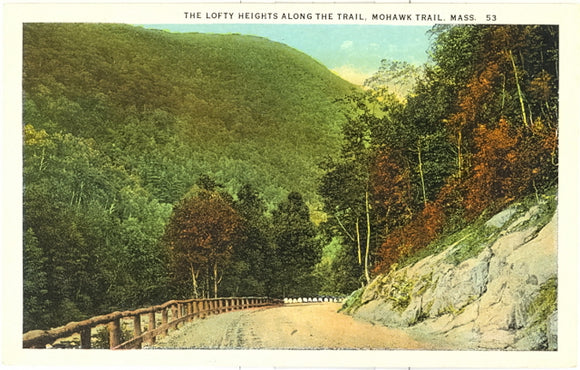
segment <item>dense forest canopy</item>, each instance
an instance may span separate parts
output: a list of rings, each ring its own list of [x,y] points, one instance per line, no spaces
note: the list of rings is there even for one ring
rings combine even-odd
[[[431,59],[404,100],[376,82],[389,82],[408,67],[387,62],[368,82],[369,90],[353,98],[343,131],[345,142],[338,156],[324,164],[325,173],[320,188],[328,218],[326,226],[334,238],[339,238],[342,246],[336,253],[334,263],[328,268],[330,277],[336,273],[336,286],[345,284],[345,271],[350,271],[350,288],[356,289],[356,281],[368,282],[372,273],[385,272],[400,261],[428,246],[431,242],[472,222],[483,212],[492,212],[527,195],[535,195],[539,201],[545,192],[558,186],[558,28],[553,26],[436,26],[431,30],[434,40],[431,51]]]
[[[239,35],[177,34],[123,25],[95,24],[28,24],[24,26],[24,330],[51,327],[99,313],[159,303],[170,298],[249,295],[288,296],[324,294],[345,295],[433,241],[510,202],[529,195],[539,198],[557,185],[558,147],[558,28],[554,26],[434,26],[430,63],[420,67],[386,59],[362,89],[353,87],[304,54],[266,39]]]
[[[144,188],[161,201],[174,204],[192,185],[201,174],[210,174],[233,194],[248,182],[264,193],[269,206],[277,204],[291,188],[303,192],[310,202],[316,201],[315,187],[320,173],[315,159],[333,153],[338,147],[342,117],[331,104],[333,100],[348,93],[353,86],[337,77],[313,59],[289,47],[254,36],[205,34],[181,34],[121,25],[96,24],[27,24],[24,30],[24,82],[26,113],[25,122],[50,133],[63,132],[85,139],[94,139],[99,150],[140,178]]]

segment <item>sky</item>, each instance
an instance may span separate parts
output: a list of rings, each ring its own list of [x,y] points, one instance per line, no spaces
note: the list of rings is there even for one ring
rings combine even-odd
[[[270,24],[161,24],[157,25],[142,25],[148,28],[156,28],[176,32],[229,33],[238,33],[265,37],[271,40],[283,43],[307,54],[314,58],[345,79],[356,84],[360,84],[378,70],[382,59],[399,60],[418,65],[427,61],[430,40],[427,31],[431,28],[427,26],[330,25]]]

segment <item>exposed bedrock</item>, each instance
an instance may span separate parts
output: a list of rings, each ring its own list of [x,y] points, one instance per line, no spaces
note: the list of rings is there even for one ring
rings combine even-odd
[[[495,236],[485,239],[485,244],[475,255],[460,262],[454,256],[460,248],[466,248],[462,239],[445,248],[442,252],[427,257],[411,265],[377,277],[359,294],[360,298],[346,307],[345,311],[360,319],[393,327],[406,327],[417,336],[431,338],[443,347],[469,349],[555,350],[557,346],[556,276],[557,272],[557,212],[552,215],[548,223],[534,222],[541,219],[542,207],[536,206],[525,209],[520,205],[506,209],[488,220],[482,227],[484,232]]]

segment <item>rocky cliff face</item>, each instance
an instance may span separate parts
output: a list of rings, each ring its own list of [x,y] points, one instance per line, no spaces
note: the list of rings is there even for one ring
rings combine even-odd
[[[418,337],[436,342],[441,348],[464,349],[553,350],[557,349],[557,309],[556,305],[557,269],[557,215],[554,198],[531,205],[517,204],[492,217],[476,229],[464,231],[457,240],[439,252],[403,268],[394,268],[389,274],[378,276],[363,290],[358,291],[344,306],[344,311],[358,318],[392,327],[408,327],[410,332]],[[465,250],[471,250],[471,255],[465,256]]]

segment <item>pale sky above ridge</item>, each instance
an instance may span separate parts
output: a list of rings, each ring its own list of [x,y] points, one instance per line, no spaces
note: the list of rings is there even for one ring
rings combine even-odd
[[[431,27],[425,26],[400,26],[350,25],[248,24],[160,24],[156,25],[143,25],[147,28],[156,28],[176,32],[227,33],[235,33],[259,36],[288,45],[311,56],[345,79],[356,84],[360,84],[378,69],[382,59],[406,61],[413,64],[419,65],[427,61],[430,42],[428,31]]]

